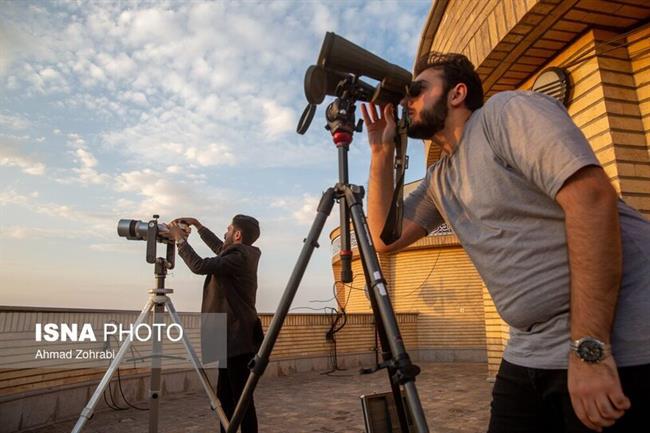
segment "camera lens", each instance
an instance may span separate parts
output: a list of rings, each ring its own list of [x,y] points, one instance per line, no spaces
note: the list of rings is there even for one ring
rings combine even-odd
[[[118,221],[117,230],[118,236],[123,237],[129,240],[146,240],[147,236],[148,227],[148,223],[144,221],[123,219]]]

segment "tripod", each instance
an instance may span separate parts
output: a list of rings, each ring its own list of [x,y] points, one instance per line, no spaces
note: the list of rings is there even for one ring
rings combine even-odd
[[[171,247],[173,253],[173,245],[168,244],[168,259],[160,257],[155,259],[155,275],[157,283],[156,288],[149,290],[150,297],[133,326],[134,330],[145,321],[149,313],[152,312],[152,324],[160,323],[166,308],[171,317],[172,321],[182,329],[181,320],[169,296],[174,291],[164,287],[167,270],[173,268],[173,255],[169,252]],[[162,342],[160,338],[152,337],[151,375],[150,382],[149,409],[149,433],[157,433],[158,427],[160,385],[161,387]],[[126,340],[121,346],[95,391],[82,411],[80,416],[71,433],[79,433],[92,415],[96,405],[127,352],[132,342],[132,338]],[[212,409],[215,410],[222,424],[227,427],[228,420],[210,383],[207,374],[204,369],[186,334],[182,333],[182,341],[191,362],[200,379],[202,385],[210,400]],[[155,252],[156,235],[153,239]]]
[[[357,80],[351,75],[339,83],[340,89],[339,96],[327,109],[328,129],[338,150],[339,183],[324,192],[319,203],[316,216],[267,332],[258,352],[249,365],[251,372],[228,426],[224,425],[228,433],[235,433],[242,420],[256,386],[268,365],[270,355],[314,249],[318,247],[318,239],[335,202],[338,201],[340,212],[342,280],[349,283],[352,279],[351,264],[352,254],[350,243],[350,218],[353,225],[374,316],[381,342],[383,362],[380,366],[387,368],[402,433],[409,433],[408,420],[401,393],[403,385],[411,417],[418,433],[425,433],[429,431],[414,381],[421,369],[412,363],[405,349],[375,249],[373,245],[362,206],[364,191],[362,187],[349,184],[348,175],[348,152],[354,131],[360,131],[361,123],[355,127],[355,100]]]

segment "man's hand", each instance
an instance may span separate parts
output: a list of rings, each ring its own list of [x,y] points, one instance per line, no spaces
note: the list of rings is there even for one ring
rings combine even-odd
[[[168,237],[178,243],[180,240],[186,240],[189,234],[189,233],[181,228],[178,224],[176,219],[168,224],[169,233],[168,231]]]
[[[202,225],[196,218],[190,217],[180,217],[182,218],[177,218],[172,221],[171,223],[177,224],[179,223],[183,223],[188,225],[192,225],[199,229],[203,226]]]
[[[577,416],[583,424],[591,429],[601,432],[603,427],[609,427],[630,408],[630,401],[623,393],[614,359],[611,355],[599,363],[592,364],[581,361],[572,353],[569,360],[568,375],[568,387],[573,407]]]
[[[394,141],[396,133],[396,123],[394,115],[394,108],[391,103],[377,110],[377,106],[373,104],[361,104],[361,111],[367,131],[369,144],[373,153],[382,152],[393,154],[395,145]],[[383,116],[380,115],[380,110],[383,111]]]

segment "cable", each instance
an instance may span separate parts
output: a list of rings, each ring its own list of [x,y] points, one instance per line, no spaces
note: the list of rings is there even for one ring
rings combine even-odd
[[[340,370],[345,370],[338,367],[336,340],[335,334],[340,331],[344,327],[347,322],[347,316],[344,310],[340,311],[335,309],[331,309],[331,315],[335,316],[331,323],[330,328],[326,334],[326,340],[332,342],[332,348],[330,352],[329,360],[330,370],[327,371],[320,374],[322,375],[328,375],[335,371]],[[342,319],[343,317],[343,323],[337,327],[337,323]]]
[[[331,307],[325,307],[317,308],[302,306],[295,306],[297,307],[292,307],[289,311],[295,310],[298,309],[304,309],[316,311],[328,311],[326,310],[333,308]]]
[[[439,258],[441,253],[440,251],[439,251],[433,264],[428,274],[421,283],[421,284],[410,292],[402,297],[407,298],[414,293],[422,288],[425,283],[430,277],[435,269]]]
[[[104,389],[103,397],[105,402],[107,406],[114,410],[127,410],[130,408],[143,411],[148,411],[150,408],[145,408],[139,407],[129,402],[124,393],[121,380],[120,368],[118,364],[117,369],[117,383],[121,396],[128,407],[122,407],[117,404],[114,397],[113,392],[110,381],[108,385],[109,395],[112,404],[109,404],[106,397],[106,389]],[[133,369],[138,368],[135,364],[135,348],[131,344],[130,349],[134,364]],[[105,350],[111,349],[110,335],[109,336],[104,347]]]
[[[633,29],[627,32],[621,34],[610,40],[599,43],[594,43],[594,47],[588,46],[583,48],[575,55],[579,56],[570,62],[561,64],[562,68],[570,68],[598,56],[617,49],[626,47],[631,44],[627,37],[643,28],[647,27],[650,23],[647,23],[641,27]],[[583,57],[587,54],[594,49],[595,53],[586,57]],[[604,46],[608,46],[610,48],[598,51],[598,49]],[[623,40],[622,44],[614,45],[617,42]],[[639,51],[643,54],[647,49]],[[629,58],[633,58],[631,54]]]
[[[336,299],[336,296],[333,296],[333,297],[326,300],[311,300],[308,302],[316,303],[320,303],[331,302],[331,301]]]
[[[118,381],[118,385],[120,392],[121,395],[125,403],[130,407],[137,410],[144,411],[148,411],[149,409],[150,408],[145,408],[139,407],[129,402],[124,394],[122,387],[120,372],[119,367],[118,367],[117,371]]]

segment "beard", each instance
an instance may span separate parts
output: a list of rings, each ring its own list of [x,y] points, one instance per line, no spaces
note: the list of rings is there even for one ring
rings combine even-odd
[[[222,247],[222,250],[226,248],[232,244],[232,237],[228,235],[228,233],[224,234],[224,239]]]
[[[409,123],[407,130],[407,135],[412,138],[423,139],[430,139],[437,133],[443,130],[445,126],[445,122],[448,114],[448,108],[446,104],[446,98],[441,97],[430,109],[426,109],[421,112],[421,121],[417,123]]]

